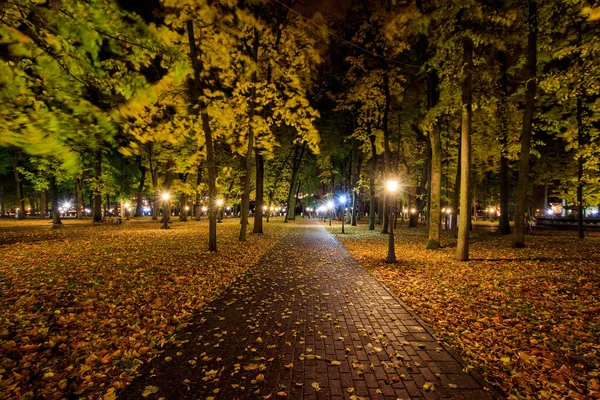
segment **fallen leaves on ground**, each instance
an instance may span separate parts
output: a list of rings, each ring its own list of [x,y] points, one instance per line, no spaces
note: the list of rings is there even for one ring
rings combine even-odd
[[[96,398],[103,393],[114,393],[114,389],[121,389],[131,380],[140,365],[153,359],[164,345],[175,342],[177,332],[186,327],[188,319],[258,261],[276,242],[277,233],[262,236],[250,235],[247,243],[238,243],[239,220],[233,219],[218,225],[219,252],[213,255],[207,251],[207,222],[174,223],[171,230],[161,230],[158,223],[147,220],[129,221],[122,225],[92,226],[90,221],[66,221],[63,229],[50,230],[48,221],[0,221],[0,338],[0,397],[27,399],[36,398],[56,399],[68,397]],[[264,227],[276,232],[275,223]],[[145,392],[149,396],[155,388],[149,386]]]
[[[455,241],[448,236],[443,237],[444,248],[436,251],[425,250],[425,230],[401,227],[396,233],[397,264],[385,264],[388,237],[361,225],[356,227],[346,227],[346,235],[339,234],[339,225],[328,228],[376,277],[385,283],[426,321],[432,326],[437,336],[449,342],[468,361],[479,368],[486,379],[514,398],[569,399],[600,398],[600,302],[600,282],[598,271],[600,263],[600,237],[589,237],[582,241],[571,234],[543,236],[527,236],[527,248],[511,249],[511,237],[500,237],[493,233],[472,232],[471,262],[455,261]]]

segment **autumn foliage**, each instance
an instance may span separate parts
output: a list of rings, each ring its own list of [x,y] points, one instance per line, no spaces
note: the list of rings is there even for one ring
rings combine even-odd
[[[531,246],[523,249],[510,249],[510,238],[474,231],[471,253],[473,259],[466,264],[453,259],[455,240],[442,236],[444,248],[434,252],[423,249],[424,230],[401,228],[397,245],[398,264],[385,264],[387,238],[360,225],[348,228],[347,235],[335,235],[376,277],[388,285],[433,328],[438,337],[448,342],[474,367],[478,368],[487,379],[513,398],[572,398],[576,399],[599,398],[600,346],[598,340],[598,328],[600,324],[600,306],[597,299],[600,294],[600,286],[597,275],[599,237],[592,237],[588,243],[583,243],[574,235],[530,236]],[[339,234],[339,227],[334,227],[329,230]]]

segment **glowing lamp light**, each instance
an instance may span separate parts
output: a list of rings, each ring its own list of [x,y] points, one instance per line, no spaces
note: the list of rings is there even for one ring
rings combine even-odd
[[[345,205],[347,200],[346,196],[340,196],[339,198],[339,202],[344,205],[344,203]]]
[[[269,208],[267,206],[263,206],[263,211],[265,211]]]
[[[185,206],[185,210],[187,211],[191,208],[189,206]]]
[[[162,199],[166,201],[169,200],[170,196],[169,193],[163,193],[162,195]]]
[[[387,190],[391,192],[395,192],[397,191],[399,186],[399,182],[395,180],[390,180],[386,182],[386,184]]]
[[[334,205],[333,201],[328,201],[327,203],[327,207],[328,209],[332,209],[334,206]]]
[[[416,213],[416,209],[414,208],[412,208],[411,211],[412,214],[415,214]]]
[[[69,202],[65,202],[63,205],[63,208],[67,210],[71,208],[71,204]]]
[[[227,208],[226,206],[226,210],[229,211],[231,210],[231,207],[228,206]]]
[[[553,211],[552,208],[548,208],[546,211],[546,214],[549,215],[553,215]]]
[[[131,205],[129,203],[125,203],[124,206],[126,209],[130,209]]]
[[[203,212],[206,212],[208,210],[206,206],[203,206],[202,209]]]
[[[451,214],[452,213],[452,209],[451,208],[447,208],[446,211],[447,214]]]
[[[217,206],[221,207],[224,203],[225,202],[221,199],[218,199],[216,202]]]

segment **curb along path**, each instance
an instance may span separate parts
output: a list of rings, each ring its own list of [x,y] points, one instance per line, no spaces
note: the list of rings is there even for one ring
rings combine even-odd
[[[120,394],[121,399],[139,399],[143,394],[149,399],[357,399],[432,399],[445,398],[482,400],[494,398],[470,375],[464,372],[460,363],[435,340],[428,331],[385,286],[378,282],[323,228],[315,224],[290,224],[288,233],[250,273],[236,282],[177,335],[178,342],[142,369],[142,375]]]

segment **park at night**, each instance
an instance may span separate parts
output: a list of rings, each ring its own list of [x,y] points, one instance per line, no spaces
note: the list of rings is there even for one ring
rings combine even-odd
[[[31,399],[374,400],[445,399],[472,400],[600,400],[600,3],[585,0],[0,0],[0,400]]]

